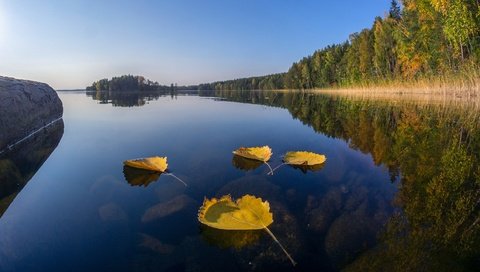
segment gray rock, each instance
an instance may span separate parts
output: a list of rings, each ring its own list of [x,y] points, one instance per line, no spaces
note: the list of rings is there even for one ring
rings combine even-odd
[[[31,133],[39,129],[53,121],[62,117],[63,111],[62,103],[57,94],[48,84],[5,77],[0,76],[0,152],[10,145],[22,139]]]

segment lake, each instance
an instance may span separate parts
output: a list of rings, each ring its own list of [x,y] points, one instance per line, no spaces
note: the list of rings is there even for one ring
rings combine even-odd
[[[355,99],[300,92],[211,91],[162,94],[95,92],[58,92],[65,108],[63,120],[52,125],[19,147],[0,156],[0,271],[366,271],[475,271],[480,265],[480,110],[478,106]],[[249,193],[269,202],[274,222],[268,227],[298,264],[294,267],[280,248],[265,231],[222,231],[203,226],[197,221],[197,213],[205,198],[227,195],[237,198]],[[241,146],[265,146],[272,147],[273,155],[269,162],[274,167],[282,164],[282,155],[289,151],[304,150],[324,154],[328,160],[320,167],[311,169],[282,166],[270,176],[268,166],[234,158],[232,152]],[[157,155],[168,157],[168,169],[189,186],[168,175],[144,176],[124,171],[123,160]]]

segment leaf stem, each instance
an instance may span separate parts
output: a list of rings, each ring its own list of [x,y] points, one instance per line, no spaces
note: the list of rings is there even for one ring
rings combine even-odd
[[[273,172],[282,166],[286,164],[287,163],[283,163],[279,165],[274,168],[273,169],[272,171],[267,174],[269,174],[273,175]]]
[[[165,173],[166,175],[174,177],[176,179],[185,185],[186,188],[188,186],[183,180],[179,178],[175,175],[172,173]]]
[[[268,162],[264,162],[264,164],[265,164],[269,167],[270,171],[270,172],[266,174],[269,175],[269,173],[272,173],[273,176],[273,171],[271,167]]]
[[[269,229],[268,227],[264,227],[264,228],[266,231],[274,240],[280,247],[286,255],[291,262],[294,267],[297,264],[291,256],[286,250],[275,236]]]

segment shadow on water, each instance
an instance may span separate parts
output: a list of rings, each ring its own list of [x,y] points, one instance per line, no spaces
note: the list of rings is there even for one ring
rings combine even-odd
[[[36,173],[58,145],[63,135],[64,129],[64,124],[62,118],[48,127],[40,131],[20,144],[16,146],[11,150],[5,153],[0,156],[0,217],[3,215],[20,191]]]

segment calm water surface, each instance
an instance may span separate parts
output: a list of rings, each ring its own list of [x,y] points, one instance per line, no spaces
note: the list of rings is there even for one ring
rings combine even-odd
[[[117,97],[105,93],[59,92],[65,108],[63,122],[50,128],[22,147],[0,157],[0,176],[3,180],[0,225],[0,271],[274,271],[399,270],[475,270],[479,264],[480,169],[478,165],[480,141],[476,111],[411,105],[391,105],[386,103],[358,101],[299,93],[218,92],[195,95],[150,96],[124,95]],[[219,197],[228,193],[237,198],[249,193],[269,201],[275,219],[270,228],[298,263],[294,268],[279,247],[264,231],[238,232],[214,230],[200,225],[197,220],[197,212],[205,197]],[[253,166],[233,160],[232,151],[239,147],[269,145],[274,153],[270,162],[272,166],[281,165],[283,153],[293,150],[307,150],[327,155],[328,160],[322,168],[310,171],[283,166],[270,177],[266,165]],[[154,155],[168,156],[169,170],[188,183],[188,187],[164,174],[156,181],[147,177],[125,178],[123,160]]]

